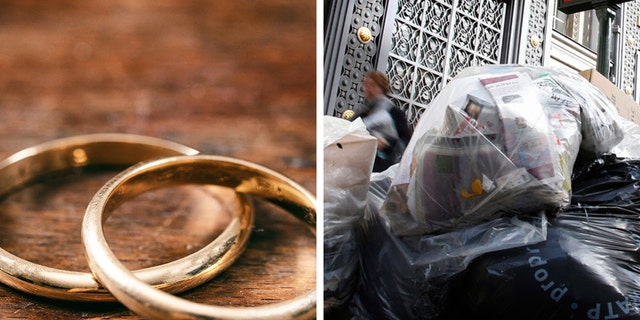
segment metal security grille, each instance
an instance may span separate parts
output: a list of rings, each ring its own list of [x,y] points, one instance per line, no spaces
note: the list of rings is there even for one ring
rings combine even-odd
[[[329,10],[326,18],[325,41],[325,99],[327,104],[325,114],[340,116],[347,110],[354,110],[359,112],[364,110],[364,98],[362,94],[362,77],[369,71],[375,68],[380,46],[385,18],[390,14],[387,0],[351,0],[347,1],[328,1]],[[360,28],[366,28],[371,32],[372,40],[368,42],[359,41],[357,33]]]
[[[392,38],[388,56],[387,73],[391,80],[393,91],[392,99],[406,112],[411,124],[415,125],[429,103],[445,85],[461,70],[469,66],[499,63],[500,58],[505,11],[505,4],[494,0],[399,0],[397,12],[393,21]]]

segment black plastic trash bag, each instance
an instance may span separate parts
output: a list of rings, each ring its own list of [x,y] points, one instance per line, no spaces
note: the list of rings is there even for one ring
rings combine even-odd
[[[640,159],[622,158],[618,157],[614,154],[606,154],[585,163],[576,163],[572,180],[573,192],[571,202],[573,205],[588,204],[614,204],[623,205],[633,203],[640,201],[640,195],[638,191],[640,188]]]
[[[549,223],[546,241],[522,247],[486,254],[474,260],[467,269],[453,277],[449,283],[440,319],[468,319],[472,318],[507,319],[640,319],[640,218],[638,205],[615,206],[574,207]]]

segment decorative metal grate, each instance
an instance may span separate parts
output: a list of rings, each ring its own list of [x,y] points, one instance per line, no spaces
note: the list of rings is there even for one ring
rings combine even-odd
[[[640,15],[640,1],[632,1],[624,4],[624,14],[622,18],[623,30],[623,37],[622,41],[623,53],[621,64],[622,64],[622,76],[620,88],[628,94],[632,95],[636,101],[640,101],[640,96],[638,88],[640,81],[638,73],[638,68],[640,65],[640,47],[637,42],[640,37],[640,31],[638,27],[638,18]]]
[[[499,62],[502,43],[502,38],[505,15],[505,4],[494,0],[399,0],[397,13],[393,22],[392,43],[388,58],[387,71],[392,84],[394,101],[406,112],[411,124],[415,125],[430,102],[444,86],[461,70],[467,67],[477,65],[494,64]]]
[[[340,65],[339,78],[337,78],[337,88],[335,97],[329,97],[329,113],[339,117],[344,111],[351,110],[362,111],[364,107],[364,98],[362,94],[362,78],[366,73],[374,68],[374,59],[378,55],[381,31],[387,11],[385,7],[388,1],[384,0],[349,0],[350,19],[345,21],[344,36],[342,40],[344,44],[344,50],[343,55],[339,60]],[[362,27],[369,28],[373,41],[364,44],[358,39],[357,32]]]
[[[362,78],[368,70],[385,68],[390,78],[393,90],[392,99],[405,111],[412,126],[416,124],[424,110],[441,89],[461,70],[469,66],[499,63],[501,59],[506,5],[501,0],[349,0],[334,8],[336,12],[347,12],[347,18],[333,24],[341,35],[329,35],[326,41],[333,46],[335,55],[328,55],[329,68],[325,70],[328,81],[325,85],[326,114],[341,116],[346,110],[355,110],[358,114],[364,107],[364,98],[362,94]],[[358,40],[357,32],[362,26],[370,29],[373,40],[365,44]],[[540,2],[545,0],[532,0]]]

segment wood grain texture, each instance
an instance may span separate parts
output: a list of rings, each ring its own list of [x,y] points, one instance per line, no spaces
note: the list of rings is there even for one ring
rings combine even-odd
[[[0,2],[0,158],[53,139],[82,134],[112,132],[140,134],[176,141],[206,153],[235,157],[259,163],[287,175],[314,193],[316,189],[316,94],[315,1],[266,0],[262,1],[176,1],[170,0],[62,1],[9,0]],[[284,301],[316,287],[316,239],[303,223],[273,205],[257,200],[255,227],[246,251],[233,266],[211,281],[179,296],[202,303],[230,306],[252,306]],[[106,224],[105,233],[116,255],[130,268],[142,268],[173,260],[193,252],[215,238],[237,205],[233,192],[221,188],[210,194],[197,187],[189,186],[148,192],[122,206]],[[88,272],[80,237],[80,226],[86,204],[100,187],[118,171],[107,169],[63,176],[31,185],[2,199],[0,203],[0,247],[24,259],[52,267]],[[118,303],[88,303],[64,302],[31,296],[0,284],[0,319],[136,319],[140,318]]]

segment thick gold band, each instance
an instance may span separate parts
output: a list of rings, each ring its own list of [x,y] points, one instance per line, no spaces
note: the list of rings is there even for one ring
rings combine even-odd
[[[145,160],[168,156],[197,154],[198,151],[180,144],[157,138],[127,134],[92,134],[55,140],[26,149],[12,155],[0,162],[0,196],[3,196],[33,181],[45,178],[54,173],[66,171],[75,168],[91,166],[129,166]],[[226,253],[236,254],[244,250],[253,221],[253,209],[246,198],[240,197],[241,210],[235,214],[230,224],[217,239],[200,250],[188,256],[166,264],[135,271],[136,276],[148,283],[164,290],[175,293],[189,289],[209,280],[217,274],[206,268],[217,256]],[[96,281],[92,274],[62,270],[35,264],[15,256],[0,248],[0,282],[19,290],[40,296],[57,299],[77,301],[115,301],[114,297]],[[238,237],[233,246],[228,246],[224,240],[232,236]]]
[[[297,298],[280,303],[254,307],[222,307],[195,303],[172,295],[147,285],[128,270],[115,256],[107,244],[103,230],[103,224],[115,209],[132,197],[151,189],[169,185],[188,184],[209,184],[230,187],[239,193],[261,197],[277,204],[308,224],[315,235],[316,215],[315,199],[312,194],[288,178],[274,171],[250,162],[225,157],[204,155],[178,156],[153,160],[130,167],[105,184],[88,205],[82,225],[82,237],[90,267],[97,279],[121,302],[135,312],[143,316],[158,319],[278,319],[307,319],[315,316],[316,304],[316,293],[315,289]],[[224,265],[231,263],[223,258],[218,263]]]

